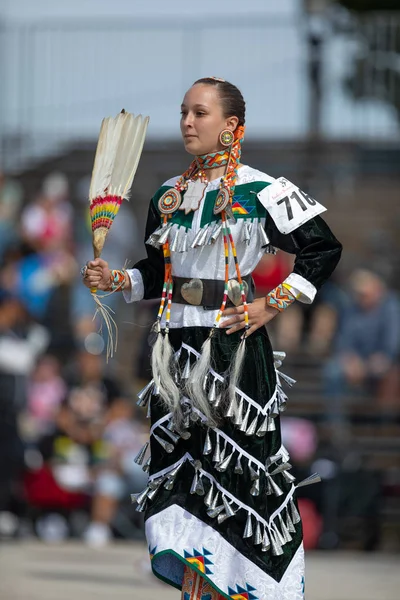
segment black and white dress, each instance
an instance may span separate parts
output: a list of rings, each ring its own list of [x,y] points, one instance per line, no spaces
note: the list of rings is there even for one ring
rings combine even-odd
[[[160,400],[152,381],[140,395],[140,404],[148,404],[148,413],[151,418],[150,458],[141,457],[149,470],[149,485],[138,499],[140,509],[145,510],[146,532],[153,571],[159,578],[181,590],[184,564],[198,571],[223,597],[237,599],[302,600],[304,590],[304,558],[301,523],[296,501],[296,482],[290,472],[289,455],[281,440],[280,413],[285,408],[287,397],[282,386],[286,378],[279,371],[282,356],[273,353],[266,329],[262,327],[247,339],[243,370],[236,392],[239,411],[234,415],[225,411],[217,427],[208,427],[202,414],[192,407],[185,385],[190,368],[194,365],[214,323],[217,310],[206,310],[201,306],[172,303],[170,333],[179,375],[178,381],[187,420],[184,431],[175,431],[169,414]],[[265,251],[278,248],[296,255],[294,270],[285,281],[297,291],[299,301],[311,304],[317,291],[332,273],[340,257],[342,247],[319,215],[312,217],[289,234],[281,234],[270,214],[259,200],[258,194],[273,182],[273,178],[248,166],[239,168],[232,206],[233,216],[230,226],[236,245],[242,276],[251,275]],[[224,280],[224,255],[222,235],[213,236],[218,230],[220,216],[212,213],[220,181],[210,181],[199,209],[186,215],[180,211],[174,213],[169,234],[173,277]],[[228,336],[223,328],[212,337],[212,364],[204,385],[211,403],[224,405],[228,370],[242,331]],[[147,257],[129,271],[133,291],[124,293],[127,302],[160,297],[164,278],[163,251],[147,244]],[[174,178],[164,184],[151,201],[146,230],[146,241],[160,225],[158,200],[179,178]],[[236,277],[233,259],[230,264],[230,277]]]

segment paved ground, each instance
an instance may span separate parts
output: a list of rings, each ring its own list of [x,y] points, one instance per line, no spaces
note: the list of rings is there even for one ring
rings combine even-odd
[[[179,592],[158,582],[149,572],[147,554],[144,544],[121,543],[100,551],[90,550],[79,544],[65,544],[61,546],[46,546],[36,542],[22,543],[9,543],[0,545],[0,600],[179,600]],[[306,584],[307,600],[400,600],[400,563],[398,555],[335,553],[313,553],[308,555]]]

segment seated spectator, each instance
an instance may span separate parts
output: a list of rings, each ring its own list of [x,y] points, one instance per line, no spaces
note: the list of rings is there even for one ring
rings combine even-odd
[[[38,359],[36,366],[28,381],[27,392],[27,407],[26,414],[31,434],[35,437],[44,434],[53,427],[60,404],[66,395],[67,389],[66,384],[60,374],[60,364],[56,357],[49,354],[45,354]]]
[[[330,418],[341,422],[344,418],[342,400],[347,392],[371,393],[382,403],[395,402],[397,397],[398,360],[400,351],[400,303],[395,294],[388,290],[381,278],[373,272],[359,269],[350,277],[350,285],[353,297],[353,301],[343,317],[334,355],[324,368],[325,394],[327,402],[327,413]]]

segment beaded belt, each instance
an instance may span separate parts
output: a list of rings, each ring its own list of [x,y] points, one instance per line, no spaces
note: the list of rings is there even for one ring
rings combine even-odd
[[[173,278],[173,289],[172,302],[180,304],[185,304],[197,306],[201,306],[206,310],[215,310],[220,308],[223,297],[225,284],[223,280],[219,280],[192,278],[174,277]],[[241,304],[241,299],[240,286],[237,279],[230,279],[228,283],[228,300],[226,306],[237,306]],[[241,278],[247,287],[247,301],[252,302],[254,298],[254,292],[255,286],[250,274]]]

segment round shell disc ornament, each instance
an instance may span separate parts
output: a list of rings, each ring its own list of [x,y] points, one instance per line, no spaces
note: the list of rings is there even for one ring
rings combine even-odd
[[[230,195],[229,191],[225,188],[222,188],[219,192],[216,199],[213,212],[215,213],[213,214],[218,214],[222,212],[228,205],[230,201]]]
[[[164,214],[170,214],[176,211],[179,207],[181,203],[182,199],[180,192],[174,188],[171,188],[164,193],[159,200],[158,205],[160,212]]]

